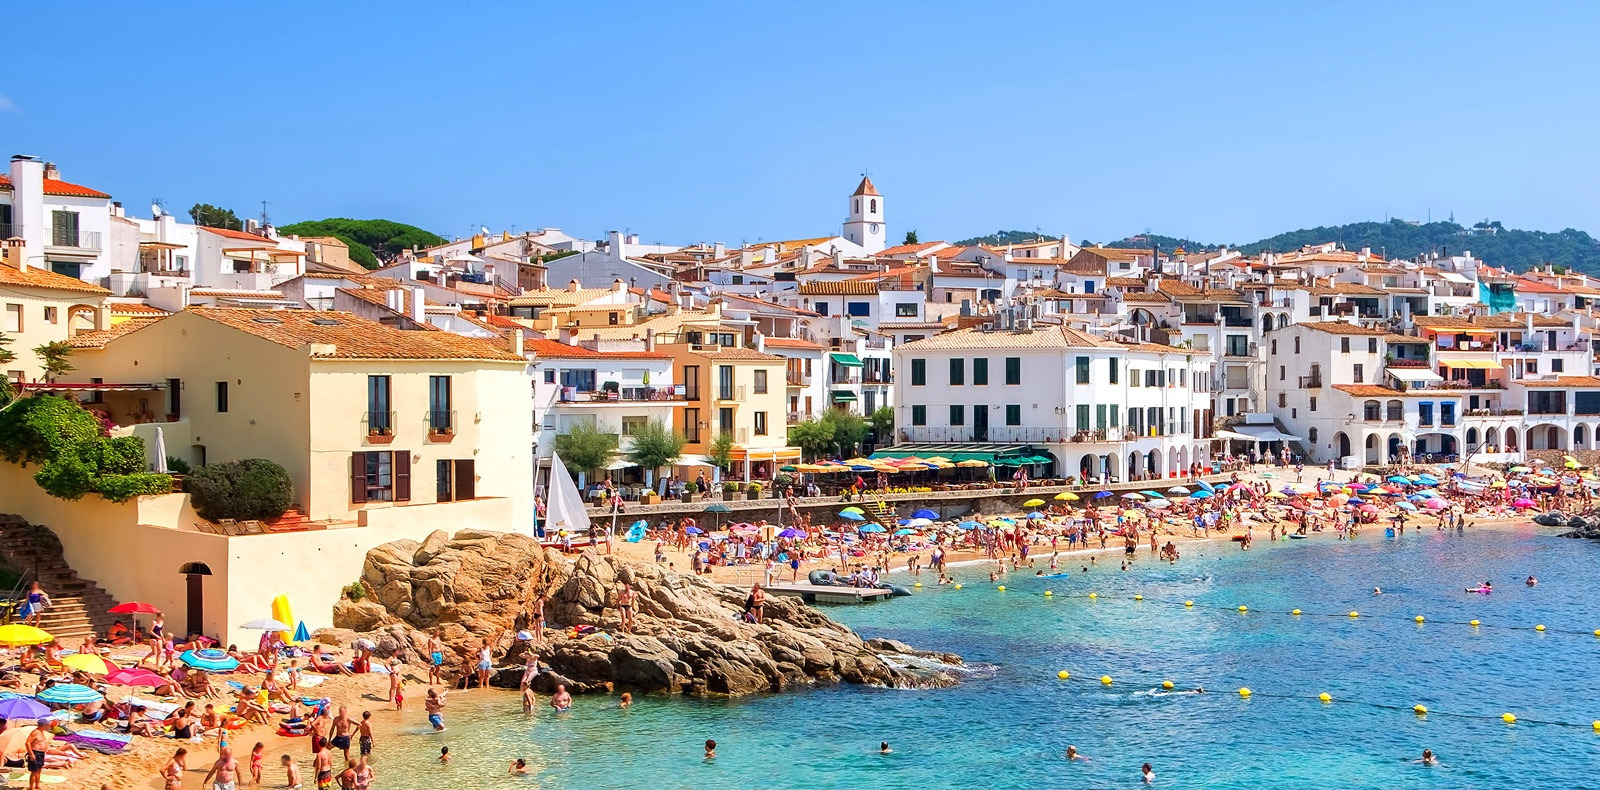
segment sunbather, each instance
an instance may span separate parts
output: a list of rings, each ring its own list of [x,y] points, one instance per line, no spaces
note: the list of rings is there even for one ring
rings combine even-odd
[[[128,720],[128,732],[133,735],[152,736],[159,734],[160,724],[147,716],[145,705],[133,705],[130,710]]]
[[[134,633],[125,625],[119,620],[115,620],[108,632],[108,639],[112,645],[120,646],[130,644],[134,641]]]

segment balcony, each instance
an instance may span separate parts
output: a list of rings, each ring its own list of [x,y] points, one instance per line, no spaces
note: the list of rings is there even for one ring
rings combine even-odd
[[[718,391],[717,400],[722,401],[734,401],[743,402],[746,398],[746,389],[744,385],[720,387]]]
[[[617,391],[580,391],[573,387],[564,387],[558,392],[558,403],[597,403],[679,402],[688,400],[684,385],[675,385],[668,387],[622,387]]]
[[[793,371],[786,371],[786,382],[788,386],[809,386],[812,382],[812,375]]]
[[[904,442],[961,442],[982,441],[1000,443],[1097,443],[1126,441],[1123,431],[1118,428],[1078,431],[1066,428],[1046,427],[996,426],[990,425],[984,439],[975,439],[975,429],[971,426],[907,426],[896,429]]]
[[[870,370],[865,372],[862,379],[865,383],[874,384],[888,384],[892,383],[892,373],[889,371],[874,371]]]
[[[1312,376],[1302,376],[1298,377],[1299,385],[1300,389],[1318,389],[1323,387],[1323,382],[1320,375],[1314,375]]]
[[[394,411],[369,411],[364,413],[363,421],[365,422],[367,439],[370,443],[385,444],[393,442],[396,422]]]
[[[1223,323],[1224,327],[1247,328],[1254,326],[1252,320],[1247,316],[1224,316]]]
[[[861,376],[853,369],[847,369],[843,371],[835,371],[830,373],[829,384],[858,384],[861,380]]]
[[[66,229],[57,228],[52,232],[50,240],[45,249],[47,254],[86,256],[97,255],[102,248],[102,233],[95,231],[84,231],[70,232]]]

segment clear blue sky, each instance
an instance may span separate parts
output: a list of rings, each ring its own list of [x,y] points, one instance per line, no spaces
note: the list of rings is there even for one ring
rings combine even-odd
[[[0,87],[0,139],[8,149],[57,161],[69,179],[104,189],[143,215],[152,196],[179,210],[208,201],[254,216],[264,198],[276,223],[329,216],[388,217],[454,236],[475,228],[558,226],[585,237],[627,227],[652,242],[750,241],[837,233],[848,193],[866,168],[885,195],[892,240],[914,227],[925,241],[1016,227],[1103,241],[1147,230],[1235,244],[1293,228],[1395,216],[1502,220],[1508,227],[1599,230],[1600,59],[1594,49],[1600,4],[1334,3],[652,3],[324,2],[312,3],[107,3],[103,8],[31,2],[8,9],[10,68]]]

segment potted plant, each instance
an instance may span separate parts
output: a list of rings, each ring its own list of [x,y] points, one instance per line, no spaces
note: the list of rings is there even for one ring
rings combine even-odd
[[[796,480],[793,475],[786,473],[782,473],[773,478],[774,497],[780,496],[783,490],[792,487],[796,485]]]
[[[681,498],[682,502],[687,503],[691,503],[696,501],[696,495],[699,491],[697,484],[691,481],[684,484],[683,491]]]
[[[758,500],[761,498],[763,491],[763,485],[758,482],[751,482],[747,489],[749,499]]]
[[[743,493],[740,489],[740,485],[734,481],[723,481],[722,486],[723,500],[740,500],[744,498]]]
[[[660,496],[652,489],[646,489],[640,496],[639,501],[641,505],[653,505],[660,503]]]
[[[607,400],[618,400],[620,397],[620,384],[615,381],[607,381],[602,383],[602,390]]]

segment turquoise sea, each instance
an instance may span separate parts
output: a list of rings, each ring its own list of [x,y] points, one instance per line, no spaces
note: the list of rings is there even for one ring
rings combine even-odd
[[[420,707],[374,754],[383,788],[591,788],[1003,788],[1140,786],[1139,765],[1153,763],[1158,788],[1348,787],[1399,788],[1593,787],[1600,739],[1589,723],[1600,718],[1600,637],[1599,544],[1558,539],[1528,528],[1510,532],[1408,534],[1397,540],[1259,542],[1247,553],[1230,543],[1188,548],[1177,565],[1162,564],[1142,548],[1135,568],[1124,573],[1113,558],[1082,574],[1083,557],[1072,557],[1069,579],[1040,580],[1012,573],[1002,593],[987,581],[988,565],[956,569],[964,590],[927,586],[912,597],[866,606],[832,608],[830,613],[866,634],[961,654],[980,668],[958,689],[915,691],[838,687],[728,702],[643,696],[631,710],[617,710],[615,698],[580,698],[571,714],[523,716],[513,694],[492,710],[464,699],[449,714],[446,734],[425,734]],[[508,761],[520,755],[535,769],[531,776],[508,776]],[[1409,761],[1431,747],[1443,764],[1429,769]],[[1070,743],[1092,760],[1068,764],[1060,756]],[[1497,589],[1490,597],[1462,592],[1487,578]],[[716,761],[701,759],[706,738],[719,742]],[[1207,693],[1162,693],[1165,678],[1180,691],[1202,685]],[[456,757],[448,767],[435,760],[445,744]],[[1418,703],[1431,710],[1424,719],[1411,711]],[[876,753],[886,739],[895,753]]]

